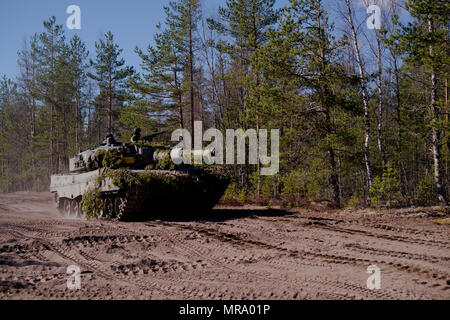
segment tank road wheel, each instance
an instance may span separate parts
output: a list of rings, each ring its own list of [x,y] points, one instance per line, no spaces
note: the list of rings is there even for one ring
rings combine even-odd
[[[57,192],[53,193],[54,198],[54,202],[57,209],[59,211],[61,210],[60,205],[60,201],[57,193],[55,193]]]
[[[68,199],[63,199],[62,208],[63,208],[63,212],[64,216],[69,217],[71,216],[71,201]]]
[[[78,217],[78,218],[83,219],[85,218],[84,212],[83,212],[81,204],[81,198],[77,201],[77,207],[76,205],[77,210],[76,213]]]
[[[79,217],[78,216],[78,201],[75,199],[71,199],[70,201],[69,199],[70,205],[70,217],[75,218]]]
[[[81,197],[77,198],[72,200],[72,213],[73,217],[82,219],[84,218],[84,214],[81,207]]]
[[[55,192],[55,203],[57,210],[61,216],[64,216],[64,206],[63,208],[64,203],[64,199],[58,197],[58,196]]]

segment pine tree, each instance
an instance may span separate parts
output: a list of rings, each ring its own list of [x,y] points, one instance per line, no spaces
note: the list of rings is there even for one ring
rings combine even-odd
[[[228,0],[225,6],[219,8],[219,20],[207,19],[209,27],[224,36],[227,40],[216,42],[216,47],[226,53],[231,61],[231,68],[227,77],[232,79],[229,86],[234,89],[231,98],[229,110],[231,114],[228,118],[229,126],[245,128],[254,127],[257,131],[263,126],[261,111],[261,98],[259,94],[261,90],[262,78],[258,69],[259,61],[258,51],[266,43],[268,27],[274,24],[278,17],[278,11],[273,8],[275,0]],[[239,174],[239,179],[244,186],[248,187],[250,173],[248,166],[244,172],[235,167],[234,171]],[[256,184],[256,197],[260,195],[261,183],[259,174],[258,175]],[[256,172],[259,172],[259,160],[256,167]],[[229,38],[233,42],[228,42]]]
[[[59,167],[60,161],[59,129],[58,115],[57,86],[57,61],[65,40],[64,32],[62,25],[57,25],[54,16],[43,23],[45,31],[39,35],[38,41],[32,44],[32,53],[36,58],[38,67],[36,76],[39,95],[39,99],[43,102],[48,112],[49,125],[49,133],[47,138],[49,141],[49,147],[51,156],[49,165],[50,173],[60,172],[62,168]]]
[[[70,41],[70,68],[73,75],[74,93],[74,117],[75,126],[74,143],[75,149],[80,149],[82,142],[82,136],[83,114],[82,110],[85,103],[86,105],[86,96],[84,90],[87,85],[86,67],[87,68],[86,60],[89,53],[85,45],[76,34]]]
[[[35,57],[32,53],[26,39],[25,39],[23,48],[18,53],[18,64],[20,72],[17,81],[23,106],[27,111],[28,123],[24,128],[27,132],[28,143],[27,143],[26,148],[29,153],[30,160],[29,167],[30,175],[36,175],[37,171],[38,163],[36,160],[36,154],[32,151],[33,140],[36,135],[36,115],[38,106],[37,105],[37,83],[36,79],[37,67],[37,63]],[[36,35],[31,38],[31,43],[36,43],[37,39]]]
[[[394,206],[399,205],[402,200],[402,196],[400,190],[400,183],[398,179],[398,175],[396,169],[393,167],[392,162],[388,162],[384,168],[382,176],[378,176],[374,179],[372,187],[370,191],[372,201],[374,205],[379,207],[384,205],[390,210]]]
[[[288,117],[294,115],[303,118],[305,123],[301,126],[295,123],[292,132],[293,136],[309,130],[314,130],[315,136],[311,140],[311,148],[318,145],[320,154],[326,153],[327,158],[329,182],[332,187],[334,204],[339,206],[341,194],[337,161],[336,149],[342,139],[337,133],[343,129],[336,127],[336,121],[332,120],[342,112],[351,112],[355,109],[354,102],[347,98],[349,91],[353,89],[353,78],[345,74],[343,66],[339,62],[339,54],[338,47],[342,44],[332,38],[333,28],[329,23],[326,13],[320,0],[298,0],[291,1],[291,5],[283,11],[278,30],[274,30],[269,33],[270,41],[261,53],[261,64],[269,81],[277,80],[272,94],[284,96],[288,103],[282,103],[284,112]],[[300,91],[303,97],[295,102],[297,110],[292,110],[292,101]],[[303,138],[303,144],[307,144],[309,139]],[[269,105],[273,103],[273,99],[267,99]],[[286,87],[280,91],[276,89],[282,86]]]
[[[450,63],[449,47],[448,42],[448,17],[450,13],[450,7],[446,3],[438,1],[414,0],[408,0],[406,7],[414,20],[403,27],[400,37],[400,47],[405,55],[405,61],[412,65],[423,65],[426,69],[429,76],[429,107],[431,114],[432,150],[434,174],[437,196],[441,205],[447,205],[447,197],[442,180],[441,157],[441,128],[442,124],[441,113],[441,107],[438,103],[438,86],[439,76],[448,77],[448,67]]]
[[[196,66],[196,54],[199,45],[197,30],[198,23],[201,18],[200,2],[197,0],[178,0],[169,2],[169,5],[164,8],[166,15],[165,23],[169,31],[163,36],[175,41],[172,45],[176,45],[176,51],[179,51],[181,59],[177,64],[180,63],[183,67],[183,85],[189,96],[188,100],[189,110],[189,126],[191,131],[193,131],[194,122],[202,110],[197,110],[195,102],[196,90],[196,82],[195,80],[197,71]]]
[[[95,42],[96,54],[95,60],[90,59],[90,64],[96,73],[87,73],[88,77],[94,79],[98,84],[100,92],[97,101],[99,108],[103,108],[107,110],[107,133],[114,133],[115,129],[114,124],[116,118],[113,114],[119,109],[124,98],[125,79],[134,73],[133,67],[124,66],[125,62],[120,56],[123,50],[115,43],[113,34],[109,31],[104,35],[105,39],[101,39],[97,42]],[[106,106],[102,105],[106,102]]]
[[[264,45],[268,38],[266,32],[270,26],[274,24],[278,18],[279,12],[273,8],[276,0],[228,0],[225,7],[220,7],[218,12],[220,19],[216,20],[209,18],[207,21],[210,28],[217,31],[219,34],[232,39],[231,43],[226,40],[216,44],[218,48],[223,50],[230,56],[233,67],[233,75],[235,79],[234,87],[238,88],[238,98],[239,108],[241,112],[237,125],[246,128],[248,119],[254,119],[258,117],[258,112],[255,110],[248,110],[248,104],[253,104],[248,98],[251,90],[256,89],[261,82],[259,72],[257,68],[258,62],[258,55],[255,53]],[[253,103],[254,107],[259,103]]]
[[[149,46],[145,54],[139,47],[135,50],[142,60],[141,65],[145,73],[139,77],[136,77],[132,80],[131,87],[140,98],[134,103],[134,109],[127,107],[127,112],[133,111],[138,113],[142,118],[148,113],[158,117],[166,123],[166,126],[173,126],[177,123],[180,128],[184,127],[183,107],[186,103],[183,98],[187,92],[186,88],[182,86],[183,78],[183,53],[179,45],[180,35],[175,30],[168,29],[156,34],[154,38],[155,46]],[[150,123],[144,126],[146,129]],[[157,26],[161,29],[161,25]]]

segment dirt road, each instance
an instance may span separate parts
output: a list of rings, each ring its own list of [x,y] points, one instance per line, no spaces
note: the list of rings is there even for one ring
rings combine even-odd
[[[71,220],[59,217],[53,206],[51,195],[46,193],[0,194],[0,299],[450,299],[450,224],[436,223],[443,219],[429,209],[411,209],[389,214],[379,214],[372,212],[343,212],[337,213],[311,210],[287,211],[259,208],[218,208],[209,216],[195,221],[157,220],[141,223]],[[71,265],[79,266],[81,273],[80,290],[68,290],[67,285],[67,268]],[[367,273],[367,268],[375,264],[380,270],[381,289],[368,290],[366,283],[371,274]]]

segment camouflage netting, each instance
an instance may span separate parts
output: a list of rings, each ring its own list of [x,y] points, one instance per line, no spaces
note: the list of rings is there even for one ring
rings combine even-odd
[[[88,170],[92,170],[100,168],[113,168],[120,167],[123,161],[123,157],[117,150],[113,149],[108,150],[100,149],[90,156],[88,160]]]
[[[115,149],[99,149],[90,157],[88,165],[90,170],[101,168],[105,168],[114,169],[128,166],[123,160],[123,154]],[[161,148],[159,149],[155,149],[155,153],[165,153],[168,155],[160,159],[153,164],[149,165],[146,169],[172,170],[181,167],[176,165],[171,161],[170,154],[170,150]],[[133,155],[136,159],[136,163],[138,163],[142,160],[142,156],[138,154]]]
[[[96,187],[92,187],[83,194],[82,199],[80,204],[83,212],[84,212],[87,219],[95,219],[99,217],[100,213],[105,207],[105,203],[100,191],[100,183]]]
[[[160,216],[184,216],[199,213],[204,213],[212,208],[221,198],[229,182],[227,177],[212,168],[192,168],[188,170],[174,170],[170,171],[156,170],[146,170],[137,174],[125,168],[114,170],[106,171],[99,177],[96,188],[92,188],[83,195],[82,208],[88,218],[97,218],[104,207],[103,199],[105,194],[100,192],[100,182],[106,178],[110,178],[114,184],[120,188],[120,195],[137,195],[140,208],[140,218],[148,218]]]
[[[101,164],[99,167],[108,168],[116,168],[121,166],[123,161],[123,155],[116,150],[114,149],[110,149],[108,150],[97,150],[95,154],[98,163]]]

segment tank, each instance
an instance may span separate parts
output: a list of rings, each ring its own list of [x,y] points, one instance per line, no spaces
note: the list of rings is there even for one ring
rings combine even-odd
[[[150,143],[149,138],[145,137],[136,143],[127,144],[117,143],[111,135],[98,148],[79,152],[75,157],[69,159],[69,172],[64,174],[51,175],[50,190],[53,194],[57,209],[63,216],[77,218],[117,220],[122,221],[140,221],[165,216],[184,216],[202,214],[211,210],[220,199],[227,187],[229,180],[217,167],[182,165],[175,165],[171,157],[183,156],[183,150],[170,148]]]

